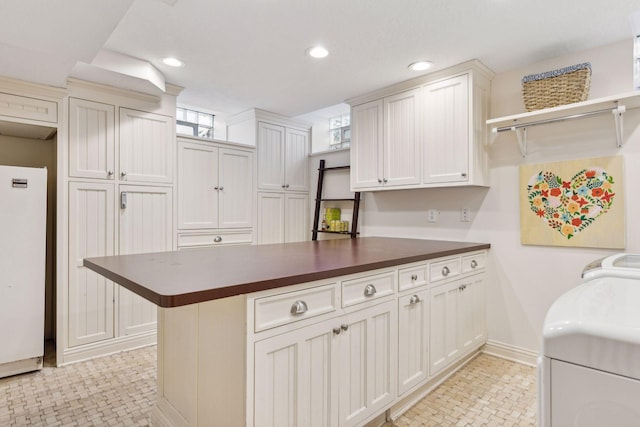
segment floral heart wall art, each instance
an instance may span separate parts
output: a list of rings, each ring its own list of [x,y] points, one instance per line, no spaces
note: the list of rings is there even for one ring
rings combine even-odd
[[[610,210],[616,197],[614,177],[608,174],[604,168],[594,167],[580,170],[568,180],[548,170],[541,170],[530,177],[527,187],[529,205],[532,212],[551,228],[555,230],[566,239],[570,239],[587,228]]]

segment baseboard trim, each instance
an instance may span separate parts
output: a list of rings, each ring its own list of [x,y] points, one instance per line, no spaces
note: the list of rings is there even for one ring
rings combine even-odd
[[[121,337],[96,343],[65,349],[63,356],[63,361],[59,366],[86,360],[96,357],[109,355],[123,351],[130,350],[156,344],[157,338],[155,329],[138,335]]]
[[[538,355],[536,352],[527,349],[496,341],[488,340],[482,350],[483,353],[516,362],[535,367]]]

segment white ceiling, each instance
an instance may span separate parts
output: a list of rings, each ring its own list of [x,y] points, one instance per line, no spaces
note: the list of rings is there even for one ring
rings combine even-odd
[[[165,76],[167,81],[184,87],[179,103],[226,115],[256,107],[291,116],[301,115],[339,103],[348,98],[416,76],[406,68],[409,63],[422,59],[433,61],[438,70],[476,57],[498,73],[541,60],[618,41],[632,36],[629,15],[640,7],[640,0],[214,0],[5,0],[0,3],[0,74],[62,87],[73,70],[89,64],[102,48],[151,62]],[[316,44],[323,44],[332,53],[322,61],[305,56],[305,49]],[[184,68],[173,69],[162,64],[161,58],[175,55],[187,64]]]

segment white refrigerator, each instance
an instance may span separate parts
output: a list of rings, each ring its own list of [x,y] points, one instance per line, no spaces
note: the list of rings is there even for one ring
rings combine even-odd
[[[44,319],[46,248],[47,169],[5,166],[0,167],[0,378],[25,372],[41,369],[44,352]]]

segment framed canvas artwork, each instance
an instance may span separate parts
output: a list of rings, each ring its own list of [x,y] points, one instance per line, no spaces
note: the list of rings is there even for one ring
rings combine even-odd
[[[625,248],[625,219],[623,177],[623,156],[613,156],[548,163],[524,165],[520,166],[520,206],[521,244],[621,249]]]

